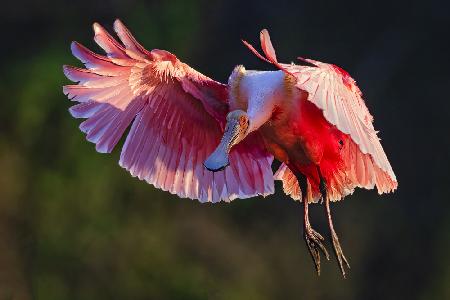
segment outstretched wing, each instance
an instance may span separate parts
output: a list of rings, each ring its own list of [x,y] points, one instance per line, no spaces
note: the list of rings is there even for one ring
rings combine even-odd
[[[113,26],[122,43],[121,45],[99,25],[94,23],[95,41],[106,52],[106,56],[96,54],[76,42],[72,43],[72,53],[85,64],[86,69],[64,66],[64,72],[67,77],[78,84],[64,86],[64,92],[71,100],[80,102],[69,109],[74,117],[88,119],[81,123],[80,128],[87,136],[87,140],[95,143],[98,152],[107,153],[111,152],[128,127],[132,124],[121,153],[119,164],[133,175],[159,188],[177,195],[202,201],[216,202],[222,200],[228,201],[238,197],[243,198],[273,193],[273,181],[271,167],[272,158],[262,147],[258,135],[252,135],[230,153],[230,167],[220,172],[213,173],[203,168],[203,162],[219,142],[222,135],[228,108],[227,99],[228,95],[227,86],[208,78],[177,59],[175,55],[163,50],[147,51],[139,44],[120,21],[116,20]]]
[[[397,180],[381,144],[373,125],[373,120],[363,100],[362,95],[354,80],[350,77],[348,73],[335,65],[323,63],[308,59],[304,60],[318,67],[291,65],[284,65],[297,79],[297,87],[308,92],[308,100],[312,102],[318,107],[322,109],[326,120],[337,127],[340,131],[350,136],[351,140],[345,144],[342,150],[343,161],[346,165],[346,171],[351,183],[361,187],[372,188],[376,185],[379,193],[392,192],[397,186]]]
[[[277,61],[274,49],[271,43],[267,30],[263,30],[260,35],[261,43],[265,58],[246,42],[243,42],[259,57],[273,64],[296,78],[296,86],[300,89],[308,92],[308,100],[321,109],[326,120],[337,127],[341,132],[348,134],[350,138],[341,150],[349,183],[353,186],[348,186],[346,191],[351,192],[354,186],[372,188],[376,185],[379,193],[389,192],[395,190],[398,184],[395,175],[383,149],[373,125],[373,120],[362,98],[362,94],[354,81],[346,71],[334,65],[323,63],[309,59],[301,59],[315,66],[305,66],[290,64],[282,64]],[[289,194],[298,196],[298,189],[289,185],[290,170],[283,166],[276,175],[276,179],[284,179]]]

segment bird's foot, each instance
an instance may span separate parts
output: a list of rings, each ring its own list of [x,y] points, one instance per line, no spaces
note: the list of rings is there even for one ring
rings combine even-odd
[[[318,275],[320,275],[320,251],[322,251],[328,261],[329,259],[329,255],[325,247],[322,242],[324,241],[324,238],[309,225],[311,224],[305,224],[304,231],[304,238],[306,242],[309,251],[313,260]]]
[[[350,266],[343,252],[337,235],[334,229],[335,228],[330,228],[330,230],[332,241],[334,251],[339,264],[340,269],[342,274],[345,279],[346,277],[346,268],[350,270]]]

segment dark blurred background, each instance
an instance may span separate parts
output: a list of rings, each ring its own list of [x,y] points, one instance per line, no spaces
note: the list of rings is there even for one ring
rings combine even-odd
[[[450,145],[449,52],[450,12],[448,2],[430,1],[277,1],[130,1],[16,1],[3,2],[0,12],[1,44],[0,91],[0,299],[374,299],[450,299],[450,210],[449,155]],[[276,195],[213,205],[178,198],[135,179],[117,165],[119,148],[111,155],[98,154],[77,128],[80,121],[71,118],[67,110],[70,104],[62,92],[62,85],[68,83],[62,73],[62,64],[81,65],[69,52],[70,41],[76,40],[95,50],[91,25],[96,20],[110,30],[116,17],[122,19],[145,47],[169,50],[201,72],[225,83],[235,64],[243,64],[248,68],[269,69],[268,65],[260,63],[239,41],[244,38],[259,46],[258,35],[262,27],[270,30],[279,60],[289,62],[300,56],[335,63],[347,70],[358,81],[399,181],[399,190],[393,194],[380,196],[374,191],[360,190],[334,206],[336,226],[346,255],[352,267],[348,280],[343,280],[334,260],[323,264],[321,277],[317,277],[302,237],[300,204],[285,197],[278,183]],[[320,232],[327,232],[322,208],[315,205],[312,209],[313,224]]]

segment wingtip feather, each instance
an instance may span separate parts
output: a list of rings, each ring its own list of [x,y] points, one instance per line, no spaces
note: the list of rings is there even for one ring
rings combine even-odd
[[[66,77],[68,79],[73,82],[79,82],[79,80],[73,76],[72,72],[76,69],[75,67],[68,65],[62,65],[63,73]]]
[[[82,58],[81,52],[85,47],[81,45],[81,44],[76,41],[72,41],[70,46],[72,54],[78,59],[84,63],[83,59]]]
[[[65,86],[67,85],[63,86],[63,94],[67,96],[69,96],[69,94],[67,86]]]
[[[103,27],[98,23],[96,22],[95,21],[92,25],[92,27],[95,34],[96,32],[96,34],[101,30],[102,30]]]
[[[64,65],[62,66],[63,72],[63,73],[66,77],[67,78],[70,80],[69,70],[70,66],[68,65]]]
[[[246,40],[242,39],[241,40],[246,47],[260,59],[266,62],[271,63],[268,59],[263,56],[249,43]]]
[[[261,47],[264,53],[268,59],[274,63],[278,63],[275,50],[274,50],[269,33],[267,29],[263,29],[260,33],[260,37]]]
[[[118,18],[116,18],[113,24],[115,26],[123,26],[123,22]]]
[[[125,25],[121,20],[117,18],[114,22],[113,24],[113,28],[116,33],[118,33],[123,30],[128,31],[127,27]]]
[[[78,42],[74,41],[73,40],[70,44],[70,48],[73,55],[74,50],[77,46]]]

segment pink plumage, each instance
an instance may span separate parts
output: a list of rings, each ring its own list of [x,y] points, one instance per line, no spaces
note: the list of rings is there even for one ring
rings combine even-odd
[[[259,137],[255,134],[231,153],[232,167],[214,174],[203,167],[203,162],[220,140],[228,108],[227,102],[227,86],[212,80],[179,61],[173,54],[162,50],[147,51],[134,39],[122,23],[118,19],[114,24],[114,28],[123,44],[119,44],[98,24],[94,24],[95,40],[108,56],[102,56],[94,53],[76,42],[72,43],[72,53],[85,65],[86,70],[64,65],[64,74],[78,85],[65,85],[64,92],[71,100],[80,102],[69,109],[74,117],[88,119],[80,124],[80,128],[87,136],[87,140],[96,144],[96,150],[103,153],[111,152],[127,128],[132,125],[123,147],[119,164],[135,176],[173,194],[206,202],[228,201],[238,197],[244,198],[273,193],[273,182],[271,169],[272,157],[257,141]],[[245,144],[253,145],[247,148]]]
[[[320,250],[329,258],[321,236],[310,227],[308,212],[308,203],[322,200],[325,204],[334,249],[342,272],[345,277],[344,263],[348,265],[333,227],[329,205],[330,200],[339,200],[353,192],[356,187],[371,189],[376,186],[380,194],[397,189],[397,180],[373,126],[373,119],[364,103],[360,90],[347,72],[337,66],[303,58],[310,66],[279,63],[267,29],[260,32],[261,47],[265,57],[248,43],[242,41],[258,58],[277,67],[280,71],[264,71],[246,70],[241,64],[234,69],[227,85],[217,82],[196,71],[167,51],[155,49],[150,52],[141,46],[121,22],[117,19],[113,25],[121,44],[97,23],[93,25],[96,43],[105,51],[106,56],[94,53],[76,42],[72,42],[71,51],[86,67],[64,66],[65,76],[78,84],[64,86],[64,92],[72,101],[79,102],[69,109],[73,117],[86,119],[80,126],[88,141],[95,143],[97,152],[108,153],[112,151],[125,132],[129,128],[121,154],[119,164],[134,176],[170,193],[204,202],[214,202],[272,194],[274,190],[274,179],[282,181],[285,193],[297,200],[303,200],[305,239],[318,272],[320,271]],[[275,158],[283,164],[274,175],[270,166]]]

